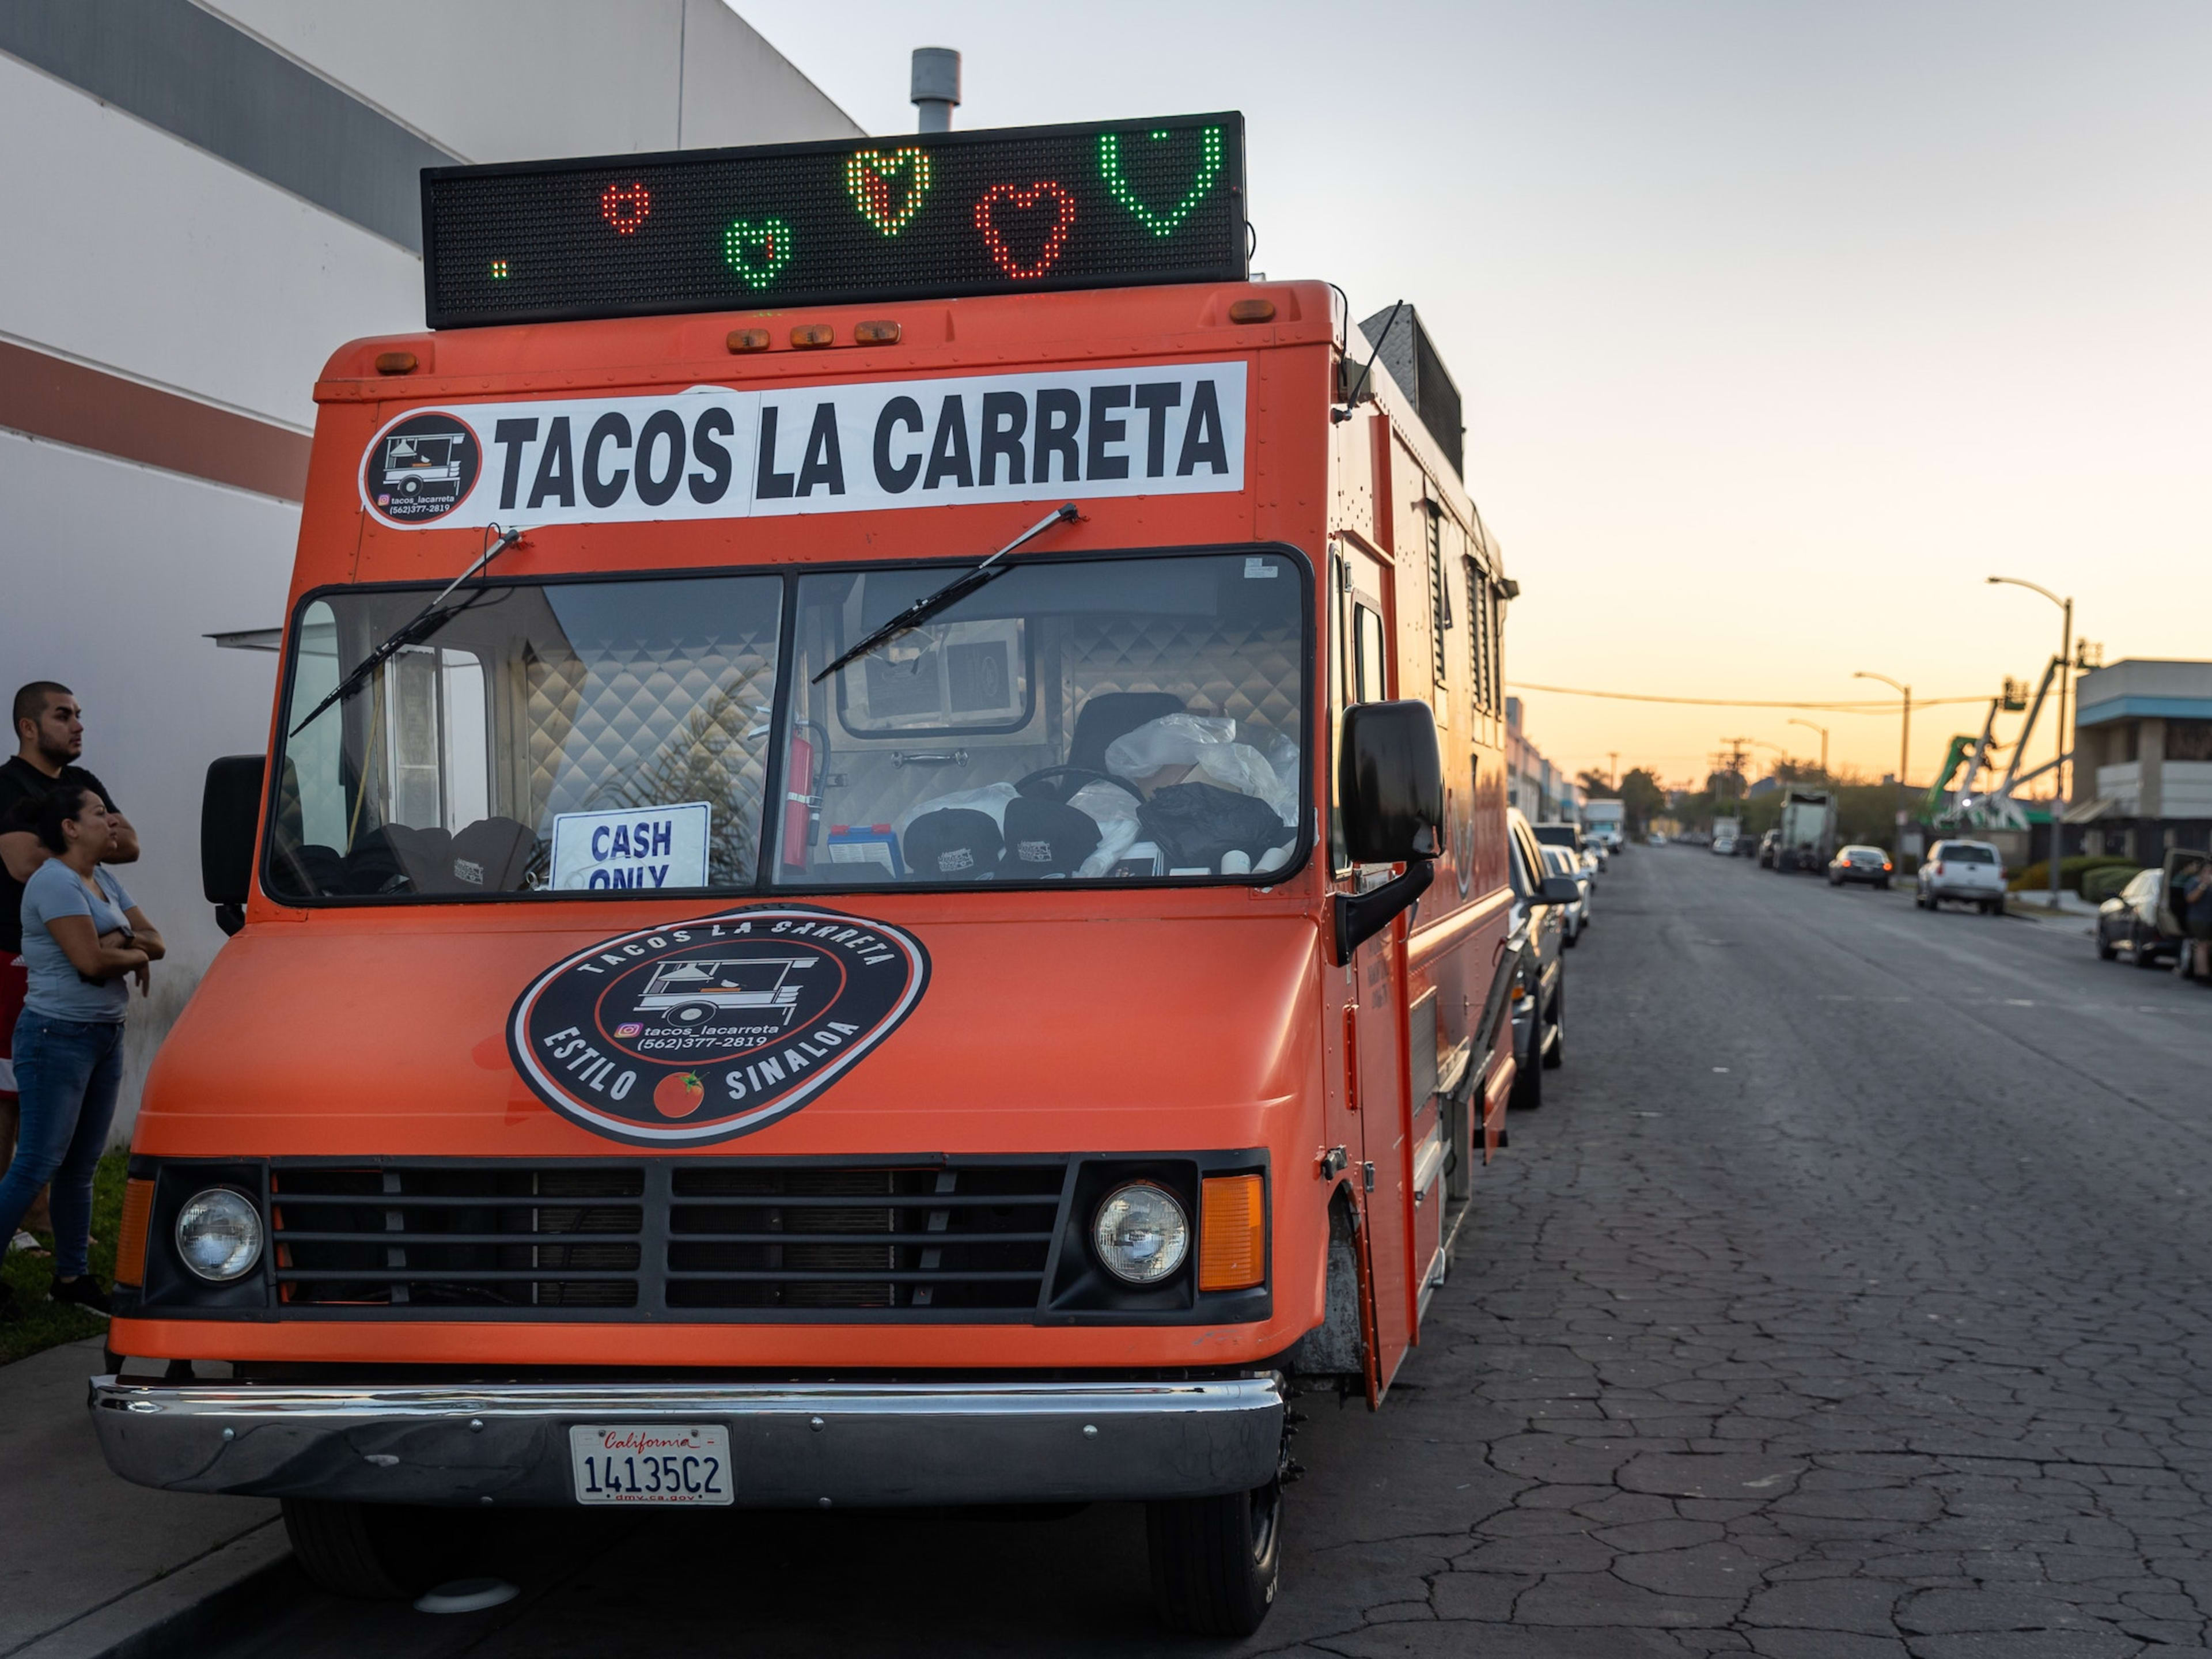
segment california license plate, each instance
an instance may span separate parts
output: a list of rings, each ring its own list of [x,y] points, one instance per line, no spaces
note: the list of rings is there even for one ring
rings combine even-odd
[[[569,1430],[576,1499],[583,1504],[731,1504],[733,1501],[727,1428],[721,1425],[578,1425]]]

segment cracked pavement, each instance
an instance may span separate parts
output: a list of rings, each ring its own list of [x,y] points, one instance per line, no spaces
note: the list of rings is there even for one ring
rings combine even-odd
[[[2098,1659],[2203,1651],[2212,1589],[2212,1340],[2203,1283],[2212,1243],[2212,994],[2094,957],[2082,924],[1917,913],[1905,893],[1832,889],[1685,848],[1635,849],[1603,878],[1595,926],[1569,961],[1569,1056],[1540,1112],[1511,1119],[1513,1148],[1482,1177],[1458,1261],[1382,1413],[1324,1396],[1304,1401],[1282,1597],[1258,1638],[1240,1645],[1168,1642],[1149,1618],[1140,1511],[1103,1505],[1055,1522],[817,1515],[546,1520],[562,1565],[499,1612],[445,1620],[298,1595],[272,1601],[219,1647],[224,1654],[811,1654],[832,1639],[843,1655],[1167,1652],[1560,1659],[1744,1653],[1787,1659]]]

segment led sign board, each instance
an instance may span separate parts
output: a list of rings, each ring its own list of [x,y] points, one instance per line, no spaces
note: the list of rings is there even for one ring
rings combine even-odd
[[[1133,122],[994,130],[546,162],[424,169],[422,176],[427,318],[433,328],[1244,278],[1248,271],[1242,114],[1228,112]]]

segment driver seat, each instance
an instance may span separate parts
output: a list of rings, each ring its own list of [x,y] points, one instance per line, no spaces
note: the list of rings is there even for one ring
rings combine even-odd
[[[1095,695],[1084,704],[1078,715],[1072,737],[1067,765],[1094,772],[1107,773],[1105,752],[1113,742],[1151,721],[1167,715],[1188,712],[1183,699],[1165,692],[1111,692]]]

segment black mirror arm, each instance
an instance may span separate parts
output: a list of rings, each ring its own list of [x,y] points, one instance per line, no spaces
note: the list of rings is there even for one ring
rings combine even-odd
[[[1385,928],[1396,916],[1413,904],[1434,881],[1434,865],[1428,858],[1412,860],[1404,873],[1367,893],[1335,895],[1332,904],[1334,925],[1334,963],[1340,967],[1348,963],[1359,945]]]

